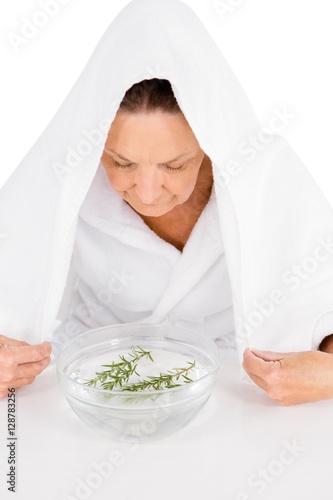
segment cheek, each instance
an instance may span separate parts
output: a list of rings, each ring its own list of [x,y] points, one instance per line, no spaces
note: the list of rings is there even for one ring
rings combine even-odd
[[[163,188],[169,193],[177,197],[179,202],[185,202],[191,195],[194,189],[195,183],[192,178],[182,178],[178,177],[177,179],[173,178],[174,176],[167,178]],[[178,175],[174,173],[175,177]]]
[[[175,179],[171,179],[171,180],[173,184],[173,190],[174,194],[178,194],[180,197],[187,198],[191,195],[194,190],[196,184],[198,172],[193,172],[189,174],[182,176],[180,174],[179,178]]]
[[[124,191],[130,188],[132,184],[131,183],[130,175],[124,173],[120,171],[117,171],[113,169],[106,169],[106,173],[111,186],[117,191]]]

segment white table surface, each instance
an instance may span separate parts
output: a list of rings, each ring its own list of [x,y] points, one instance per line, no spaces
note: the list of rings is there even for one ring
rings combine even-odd
[[[16,493],[7,491],[6,477],[9,467],[7,463],[7,399],[0,400],[0,499],[46,500],[103,499],[128,500],[180,500],[184,499],[231,500],[333,500],[333,400],[291,407],[279,407],[260,390],[241,383],[238,364],[225,363],[220,367],[219,377],[212,396],[206,405],[188,426],[168,438],[150,443],[126,444],[110,440],[96,433],[80,420],[72,410],[58,386],[55,367],[50,367],[30,386],[17,391],[16,417],[17,421],[17,471]]]

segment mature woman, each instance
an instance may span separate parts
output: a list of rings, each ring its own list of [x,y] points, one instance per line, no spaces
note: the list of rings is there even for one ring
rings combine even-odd
[[[56,349],[82,331],[104,325],[129,322],[178,324],[198,330],[216,340],[224,351],[244,353],[244,368],[255,382],[283,405],[333,397],[332,314],[333,269],[330,238],[333,219],[331,209],[287,143],[259,125],[240,87],[212,39],[190,9],[177,0],[140,0],[131,3],[116,19],[100,43],[87,68],[50,125],[1,192],[1,230],[8,235],[0,250],[8,265],[1,273],[2,332],[0,354],[0,395],[5,397],[7,387],[21,387],[31,382],[49,364],[51,344],[40,340],[50,337]],[[64,316],[60,311],[70,292],[70,308]],[[71,271],[75,276],[74,292],[69,285]],[[252,345],[265,351],[249,349]]]

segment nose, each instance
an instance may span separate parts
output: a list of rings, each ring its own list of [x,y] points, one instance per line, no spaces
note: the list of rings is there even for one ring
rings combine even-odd
[[[149,204],[157,202],[162,192],[163,188],[163,179],[160,172],[155,167],[149,166],[149,168],[138,167],[135,178],[135,191],[137,195],[141,202],[145,204]]]

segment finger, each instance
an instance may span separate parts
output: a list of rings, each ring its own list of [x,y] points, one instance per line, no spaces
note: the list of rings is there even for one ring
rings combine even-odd
[[[26,377],[22,378],[19,378],[14,381],[12,386],[10,387],[15,389],[16,390],[32,383],[33,383],[36,377]]]
[[[16,375],[16,379],[25,378],[35,377],[41,373],[50,364],[51,358],[50,356],[49,356],[37,362],[28,363],[22,364],[17,367]]]
[[[27,342],[11,338],[4,335],[0,335],[0,344],[15,346],[29,345]]]
[[[51,342],[45,342],[37,345],[29,346],[15,346],[5,345],[2,347],[7,349],[6,355],[7,359],[5,361],[7,365],[18,365],[28,363],[37,362],[42,360],[50,356],[52,349]]]
[[[257,357],[265,361],[279,361],[291,355],[296,354],[291,352],[286,352],[284,353],[265,350],[261,350],[257,349],[251,347],[251,352]]]
[[[38,375],[50,364],[51,358],[47,357],[40,361],[36,362],[23,364],[16,366],[2,374],[1,379],[0,387],[0,391],[2,391],[9,387],[14,387],[16,380],[24,378],[34,378]]]
[[[249,375],[255,375],[260,377],[264,379],[272,369],[273,361],[269,362],[258,357],[248,348],[244,351],[243,358],[243,367]]]
[[[249,377],[255,382],[255,384],[266,392],[267,392],[267,386],[266,382],[262,378],[255,375],[249,373]]]
[[[13,387],[16,391],[17,390],[21,388],[34,382],[35,378],[36,377],[32,377],[28,378],[24,378],[18,379],[13,382],[13,385],[10,386],[11,390]],[[2,399],[8,396],[8,388],[2,388],[0,391],[0,399]]]

